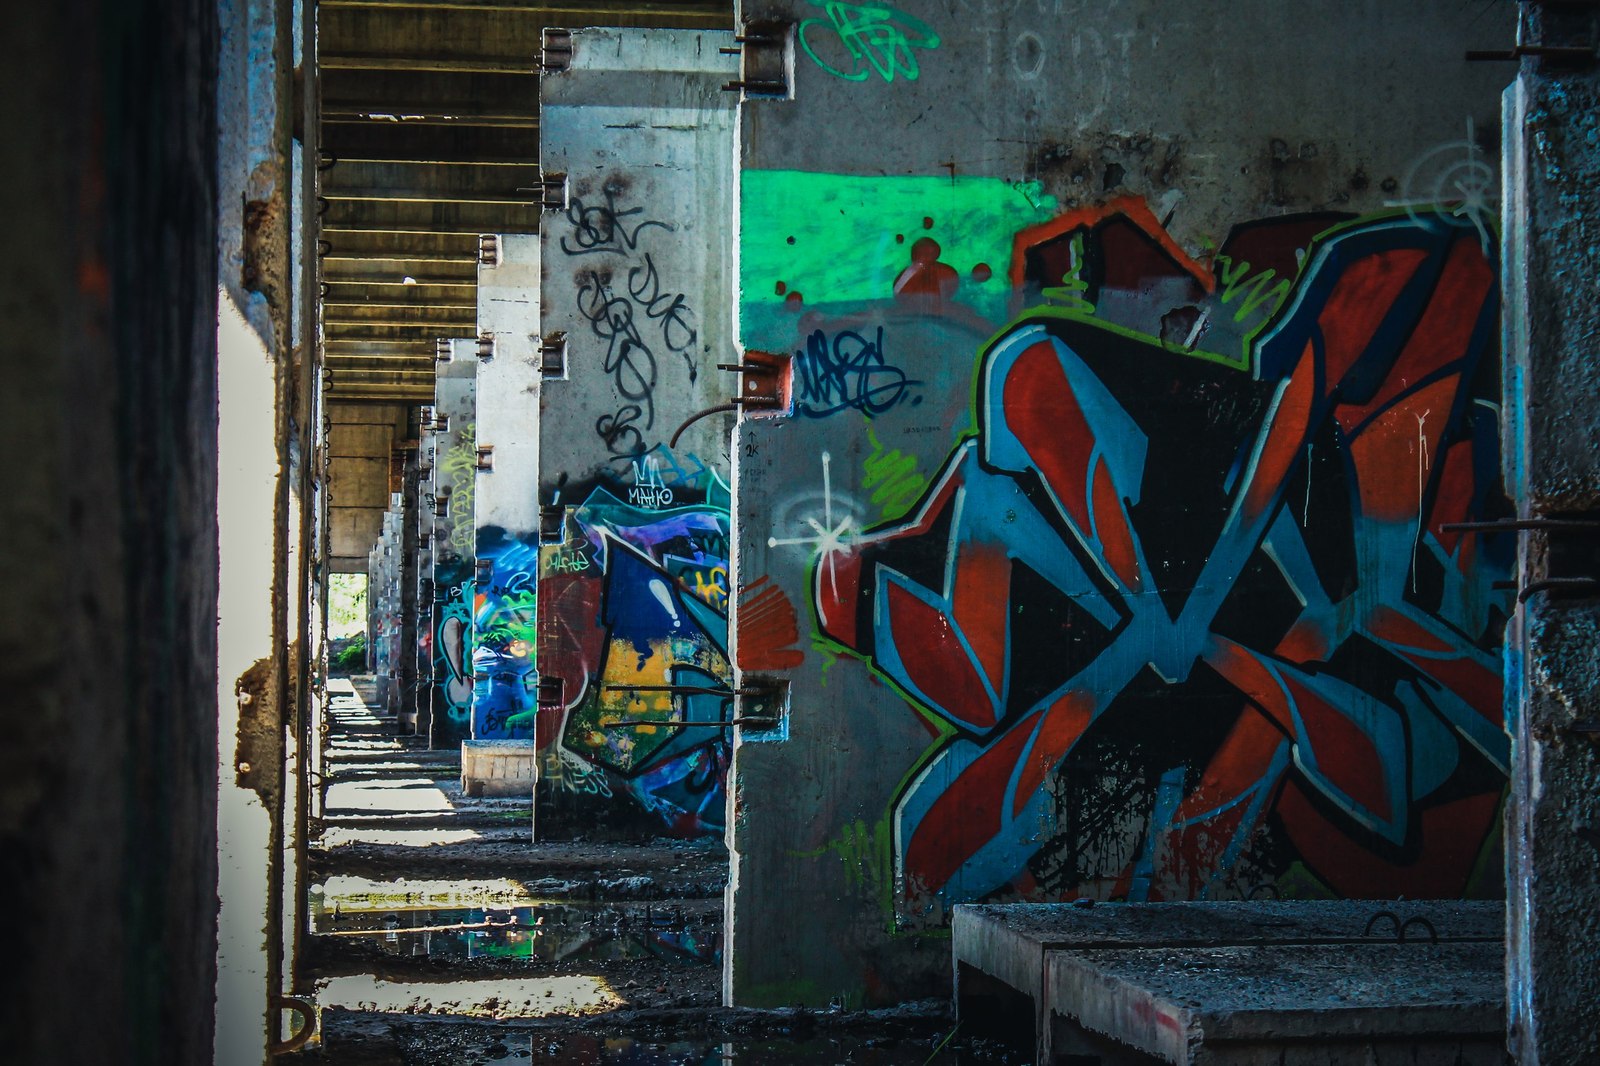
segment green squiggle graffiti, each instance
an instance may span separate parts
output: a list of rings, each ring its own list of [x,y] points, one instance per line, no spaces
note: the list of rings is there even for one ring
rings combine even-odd
[[[806,19],[799,24],[797,36],[804,51],[825,72],[845,80],[866,81],[874,71],[886,82],[892,82],[897,74],[905,80],[915,81],[920,73],[914,49],[937,49],[941,39],[926,23],[893,7],[879,4],[860,5],[831,0],[820,4],[827,17]],[[819,56],[812,43],[813,36],[821,43],[836,40],[853,61],[843,70]]]
[[[878,440],[870,423],[866,428],[868,439],[874,450],[866,460],[863,488],[872,490],[870,501],[879,506],[884,519],[896,518],[907,512],[920,496],[927,484],[927,479],[916,469],[917,461],[915,456],[906,454],[897,449],[888,449]]]

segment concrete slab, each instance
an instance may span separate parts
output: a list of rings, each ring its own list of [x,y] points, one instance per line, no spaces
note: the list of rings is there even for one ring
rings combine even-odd
[[[1054,951],[1047,959],[1051,1035],[1039,1061],[1144,1061],[1121,1054],[1129,1047],[1163,1062],[1179,1064],[1336,1063],[1488,1064],[1504,1062],[1505,1003],[1502,947],[1495,942],[1389,943]]]
[[[1007,998],[1014,1013],[1032,1013],[1037,1050],[1047,1047],[1050,992],[1047,958],[1054,952],[1142,948],[1200,948],[1259,944],[1304,945],[1351,944],[1382,938],[1394,941],[1403,922],[1412,943],[1428,942],[1428,929],[1413,919],[1425,919],[1441,942],[1500,943],[1504,929],[1503,904],[1490,901],[1279,901],[1274,900],[1137,904],[1099,903],[1089,906],[1064,904],[961,905],[953,910],[952,937],[957,1012],[965,1019],[976,1002],[985,1013],[1002,1009]],[[1385,911],[1395,918],[1374,918]]]
[[[537,778],[537,763],[534,741],[530,740],[466,740],[461,743],[461,779],[463,792],[470,797],[531,797]]]

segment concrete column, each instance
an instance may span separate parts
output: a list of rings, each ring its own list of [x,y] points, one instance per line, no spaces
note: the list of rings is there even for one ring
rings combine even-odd
[[[540,499],[547,511],[540,565],[541,769],[541,831],[628,834],[720,834],[724,828],[731,730],[709,725],[732,717],[732,699],[712,690],[728,688],[729,402],[737,377],[717,367],[734,362],[731,329],[733,96],[722,88],[734,75],[731,33],[586,28],[572,32],[570,66],[541,79],[541,170],[547,181],[562,181],[560,206],[542,214],[541,330],[550,349],[540,400]],[[701,722],[697,727],[635,728],[640,719]],[[629,640],[650,655],[621,654]]]
[[[221,598],[218,611],[220,930],[216,1055],[217,1062],[258,1063],[284,1031],[273,1001],[289,978],[284,965],[286,811],[295,801],[285,787],[290,737],[301,689],[291,653],[305,616],[300,566],[291,573],[290,558],[301,550],[304,456],[304,372],[297,377],[293,355],[293,290],[296,280],[290,237],[295,220],[291,146],[292,5],[284,0],[225,0],[220,6],[223,33],[220,70],[219,245],[219,521]]]
[[[7,914],[7,976],[0,1011],[7,1060],[48,1065],[89,1062],[202,1064],[212,1062],[216,929],[216,353],[219,207],[216,130],[218,14],[213,2],[99,4],[67,0],[44,7],[6,6],[0,24],[13,56],[0,70],[0,214],[0,381],[8,398],[7,433],[27,455],[10,465],[0,543],[0,580],[7,606],[0,618],[0,910]],[[263,1045],[265,989],[256,988],[258,1049]]]
[[[480,678],[474,689],[473,738],[464,749],[463,778],[471,791],[531,796],[536,774],[534,750],[537,675],[535,671],[536,588],[538,563],[539,327],[540,242],[537,235],[505,235],[483,238],[478,284],[477,456],[473,514],[478,596],[482,599],[475,618],[473,664]],[[490,745],[497,757],[480,757],[471,748]]]
[[[1600,218],[1593,206],[1600,198],[1600,74],[1591,62],[1567,68],[1548,60],[1527,60],[1505,100],[1506,435],[1507,479],[1514,489],[1518,518],[1536,525],[1522,534],[1519,563],[1523,603],[1510,626],[1508,713],[1515,739],[1512,796],[1507,821],[1508,919],[1507,968],[1510,1046],[1519,1063],[1543,1066],[1600,1060],[1600,653],[1600,363]],[[1528,36],[1539,44],[1593,46],[1599,26],[1593,7],[1567,9],[1550,3],[1537,11]],[[1587,524],[1567,527],[1539,524],[1551,518]]]
[[[472,692],[471,641],[474,594],[473,524],[476,452],[475,378],[477,370],[476,340],[443,341],[436,364],[434,498],[434,680],[436,697],[430,743],[433,748],[454,748],[470,735],[470,709]]]
[[[436,434],[434,428],[432,406],[420,410],[417,474],[418,479],[417,504],[414,513],[417,549],[416,574],[416,629],[415,658],[416,684],[414,700],[417,736],[431,737],[435,689],[433,673],[434,601],[434,511],[433,473],[436,460]]]
[[[399,695],[399,715],[406,730],[415,734],[418,726],[417,702],[418,678],[417,665],[419,544],[416,514],[419,498],[418,457],[414,439],[406,444],[399,525],[399,544],[400,548],[398,577],[399,625],[396,675]]]
[[[1493,144],[1505,74],[1462,57],[1508,40],[1516,5],[1432,0],[1285,5],[1274,0],[1205,4],[990,5],[979,19],[964,0],[897,0],[873,25],[894,47],[865,53],[858,26],[802,0],[746,0],[745,75],[788,80],[751,86],[738,120],[739,343],[788,363],[791,406],[781,415],[742,414],[736,434],[733,647],[738,687],[790,686],[782,729],[742,729],[734,753],[728,996],[742,1005],[882,1002],[928,994],[948,982],[949,957],[938,940],[952,904],[977,900],[1240,898],[1264,882],[1288,896],[1429,897],[1501,893],[1499,825],[1510,752],[1500,713],[1501,649],[1513,546],[1504,534],[1463,541],[1452,526],[1508,513],[1498,476],[1497,177]]]

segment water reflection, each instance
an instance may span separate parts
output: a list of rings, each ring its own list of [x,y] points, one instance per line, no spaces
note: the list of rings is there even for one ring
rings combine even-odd
[[[714,964],[721,959],[722,934],[719,914],[688,914],[673,905],[638,906],[557,904],[497,908],[399,909],[388,911],[324,911],[316,916],[314,932],[378,944],[394,954],[466,958],[519,958],[546,964],[578,960],[670,959],[691,964]]]

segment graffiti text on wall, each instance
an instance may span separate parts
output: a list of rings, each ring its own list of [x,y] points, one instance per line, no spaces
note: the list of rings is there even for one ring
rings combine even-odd
[[[562,679],[564,706],[539,726],[539,746],[564,762],[562,792],[595,796],[624,792],[678,835],[721,832],[730,741],[727,729],[703,724],[731,719],[731,670],[727,659],[728,561],[728,492],[721,478],[693,456],[676,455],[659,446],[632,462],[626,478],[594,486],[565,512],[563,542],[542,548],[540,590],[545,620],[542,673]]]
[[[887,361],[884,352],[884,329],[880,325],[870,336],[851,330],[839,330],[831,338],[821,329],[812,332],[803,351],[797,351],[792,362],[796,413],[817,418],[852,409],[867,414],[879,414],[902,402],[919,403],[920,399],[912,390],[922,383],[907,378],[905,372]]]
[[[461,553],[472,548],[474,533],[473,527],[476,467],[475,423],[467,423],[454,435],[454,440],[438,461],[438,468],[445,476],[449,487],[448,504],[448,516],[450,521],[449,544]]]
[[[932,51],[940,46],[940,38],[927,23],[885,3],[856,4],[833,0],[811,1],[823,9],[824,16],[801,20],[796,34],[803,50],[824,72],[849,81],[865,81],[875,74],[887,83],[898,77],[915,82],[920,72],[916,50]]]
[[[639,247],[642,233],[654,229],[668,234],[677,231],[673,224],[643,217],[643,208],[619,208],[620,189],[609,183],[603,188],[604,204],[588,204],[575,196],[566,214],[573,233],[560,239],[560,247],[570,257],[605,256],[577,273],[577,311],[603,348],[601,364],[620,402],[613,408],[598,415],[593,427],[613,457],[628,460],[644,455],[651,446],[645,435],[655,427],[655,393],[659,378],[658,351],[680,357],[692,384],[699,373],[695,350],[700,336],[685,295],[664,280],[654,255]]]

